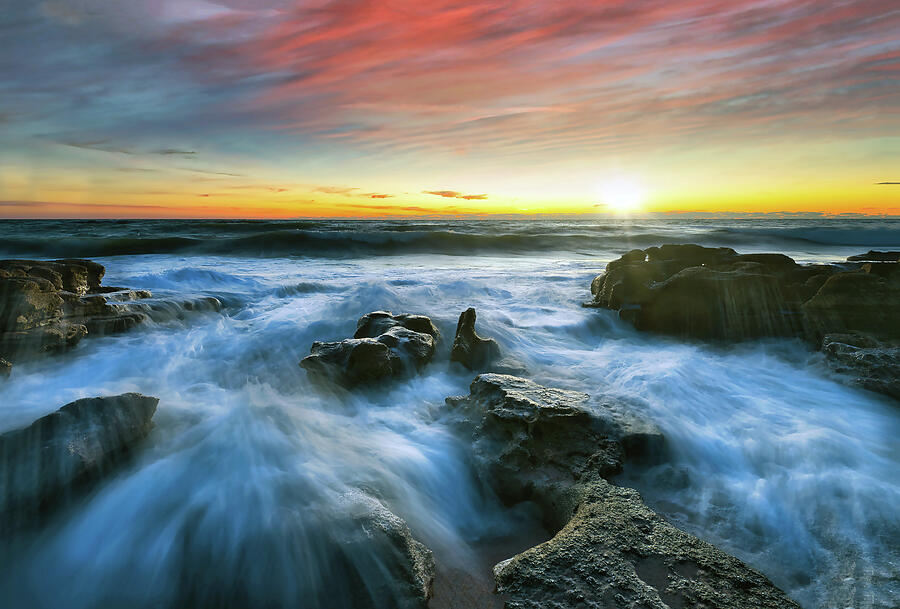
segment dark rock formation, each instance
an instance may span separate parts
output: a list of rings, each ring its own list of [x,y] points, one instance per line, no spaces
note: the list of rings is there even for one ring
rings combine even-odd
[[[885,394],[900,400],[900,340],[884,342],[862,334],[829,334],[824,337],[822,349],[831,368],[836,373],[845,377],[853,383],[870,390]]]
[[[105,271],[103,266],[88,260],[69,259],[56,261],[6,260],[0,261],[0,355],[13,361],[45,353],[63,350],[76,344],[87,334],[102,334],[123,331],[141,322],[145,315],[109,302],[150,297],[149,292],[101,286],[100,282]]]
[[[496,565],[494,570],[498,591],[509,598],[505,606],[510,609],[569,609],[575,607],[587,609],[668,608],[726,609],[799,608],[764,576],[730,555],[695,537],[678,529],[647,507],[636,490],[618,487],[600,479],[572,486],[568,502],[576,508],[566,525],[550,540]]]
[[[393,376],[399,376],[412,369],[420,369],[433,357],[439,332],[428,317],[416,315],[393,315],[389,312],[380,311],[366,314],[359,320],[354,338],[333,342],[313,342],[310,354],[300,362],[300,366],[316,378],[325,379],[349,386],[353,386]]]
[[[889,251],[885,252],[881,251],[870,250],[867,253],[848,257],[847,260],[853,262],[867,261],[872,262],[896,262],[900,261],[900,251]]]
[[[414,332],[430,335],[436,342],[441,334],[427,316],[406,314],[393,315],[388,311],[376,311],[365,315],[358,320],[356,331],[353,338],[376,338],[387,332],[392,328],[399,327],[405,328]]]
[[[157,398],[134,393],[127,393],[118,396],[87,398],[74,401],[32,423],[29,427],[0,435],[0,511],[7,524],[24,521],[38,511],[63,499],[75,486],[100,474],[111,466],[149,432],[158,402]]]
[[[672,526],[644,504],[635,490],[613,486],[604,479],[620,473],[627,443],[633,450],[661,451],[662,438],[651,424],[623,423],[617,415],[606,416],[604,405],[593,405],[586,394],[544,387],[525,379],[488,373],[474,379],[469,396],[448,398],[448,405],[465,421],[470,419],[474,462],[481,476],[508,504],[531,499],[542,509],[546,526],[556,535],[550,540],[496,565],[494,571],[499,593],[505,594],[510,609],[629,608],[703,607],[708,608],[797,607],[759,573],[718,549]]]
[[[606,272],[593,280],[591,289],[595,299],[586,305],[618,310],[620,317],[640,329],[679,337],[712,340],[740,340],[767,337],[795,337],[804,339],[817,348],[823,348],[823,338],[830,334],[865,334],[888,345],[870,347],[855,358],[871,369],[877,358],[880,371],[872,378],[864,372],[855,376],[863,386],[893,394],[889,382],[875,381],[897,366],[897,352],[889,345],[900,338],[900,294],[900,267],[893,252],[874,252],[849,258],[868,262],[839,265],[798,265],[789,257],[779,254],[739,254],[728,248],[707,248],[695,245],[664,245],[646,250],[633,250],[607,265]],[[847,349],[835,348],[824,350],[829,359],[841,356],[837,368],[847,367]]]
[[[470,370],[478,370],[483,369],[500,358],[500,349],[498,344],[494,339],[479,336],[475,331],[476,313],[475,308],[470,308],[460,314],[450,357],[451,361],[457,361]]]
[[[471,426],[473,454],[477,469],[490,487],[509,505],[531,499],[541,506],[551,528],[558,528],[563,523],[553,523],[558,510],[554,504],[562,489],[568,489],[576,479],[590,471],[605,478],[621,473],[628,446],[634,458],[658,458],[663,451],[663,437],[651,423],[623,423],[619,415],[605,404],[590,406],[587,394],[541,386],[527,379],[501,374],[481,374],[472,382],[469,396],[447,398],[447,402],[461,418],[464,426]]]

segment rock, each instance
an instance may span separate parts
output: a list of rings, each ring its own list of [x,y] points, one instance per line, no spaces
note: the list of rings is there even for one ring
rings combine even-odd
[[[865,265],[858,271],[839,273],[828,278],[814,296],[804,303],[802,308],[807,319],[807,323],[816,338],[833,333],[867,333],[884,338],[900,338],[900,310],[896,305],[900,300],[900,266],[896,263],[886,263],[887,269]]]
[[[868,335],[858,334],[829,334],[824,337],[822,350],[831,369],[852,384],[893,397],[900,400],[900,341],[883,342]]]
[[[447,398],[447,403],[461,418],[463,429],[471,429],[473,458],[477,471],[507,504],[532,499],[542,510],[545,524],[555,537],[493,567],[498,592],[504,595],[509,609],[629,608],[704,607],[709,608],[798,607],[762,575],[707,543],[674,527],[648,508],[634,489],[615,487],[605,480],[620,472],[625,455],[623,439],[630,438],[633,445],[646,446],[663,442],[657,430],[655,442],[650,440],[652,424],[623,423],[629,413],[603,416],[584,393],[544,387],[525,379],[497,374],[482,374],[473,381],[469,396]],[[613,407],[606,402],[598,408]]]
[[[313,342],[310,355],[301,360],[300,365],[309,373],[317,377],[325,378],[345,385],[352,386],[392,376],[399,365],[396,361],[397,357],[387,345],[372,338],[348,339],[336,342]]]
[[[646,506],[636,490],[614,486],[603,480],[598,479],[572,488],[571,503],[576,506],[571,518],[552,539],[498,564],[494,568],[498,591],[506,596],[507,609],[526,609],[697,608],[717,609],[798,608],[796,604],[762,575],[735,558],[705,542],[676,528]]]
[[[415,332],[430,335],[436,342],[441,334],[428,317],[420,315],[401,314],[396,316],[387,311],[376,311],[365,315],[358,320],[357,329],[353,338],[376,338],[392,328],[399,326]]]
[[[475,331],[476,313],[475,308],[470,308],[460,314],[450,357],[451,361],[457,361],[470,370],[476,370],[484,368],[500,358],[500,347],[494,339],[479,336]]]
[[[643,428],[622,426],[616,416],[605,415],[590,408],[587,394],[541,386],[527,379],[501,374],[481,374],[472,382],[469,396],[447,398],[447,403],[471,426],[473,455],[476,469],[485,481],[505,503],[510,505],[530,499],[540,506],[551,528],[558,528],[559,510],[557,504],[558,496],[588,471],[603,477],[614,476],[621,472],[625,455],[624,445],[653,445],[658,451],[664,441],[657,429],[655,442],[647,438],[654,426],[648,422]]]
[[[664,245],[646,250],[633,250],[607,265],[607,271],[593,280],[591,289],[594,299],[589,305],[617,310],[621,318],[644,330],[681,337],[711,340],[740,340],[764,337],[800,337],[819,344],[823,335],[831,333],[864,332],[892,338],[900,337],[900,310],[884,303],[895,303],[900,295],[900,266],[890,252],[875,252],[850,258],[874,260],[860,265],[799,265],[783,254],[739,254],[728,248],[707,248],[695,245]]]
[[[10,376],[12,368],[12,364],[4,359],[0,358],[0,379],[8,378]]]
[[[889,251],[885,252],[881,251],[870,250],[867,253],[848,257],[847,260],[852,262],[857,261],[870,261],[893,262],[900,262],[900,251]]]
[[[342,503],[350,517],[351,526],[343,538],[338,540],[346,561],[355,564],[349,579],[342,584],[353,593],[352,607],[369,607],[411,609],[425,609],[432,595],[435,570],[433,554],[426,546],[414,539],[406,523],[390,511],[379,501],[359,492],[345,494]],[[373,565],[364,565],[370,561],[378,561]]]
[[[56,261],[0,260],[0,354],[13,361],[47,353],[64,350],[73,346],[89,333],[106,333],[122,331],[142,321],[144,317],[122,305],[109,304],[108,300],[143,298],[151,296],[147,291],[124,291],[99,285],[105,271],[103,266],[88,260],[70,259]]]
[[[388,312],[378,311],[364,316],[359,320],[354,338],[333,342],[313,342],[310,354],[299,363],[314,378],[327,380],[348,386],[354,386],[390,377],[396,377],[420,368],[429,362],[434,355],[436,338],[440,335],[428,317],[416,315],[401,315],[395,316]]]
[[[79,484],[99,475],[116,463],[118,459],[149,433],[158,402],[157,398],[134,393],[127,393],[122,395],[81,399],[70,403],[32,423],[29,427],[0,435],[0,512],[10,524],[31,517],[37,511],[60,501]]]

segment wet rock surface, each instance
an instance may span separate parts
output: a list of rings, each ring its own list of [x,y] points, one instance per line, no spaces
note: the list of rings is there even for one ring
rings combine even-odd
[[[370,581],[367,586],[361,581],[350,587],[354,592],[351,607],[395,607],[405,609],[425,608],[433,593],[435,566],[432,551],[414,538],[405,522],[386,508],[381,502],[362,493],[350,493],[344,497],[344,504],[348,509],[352,524],[346,539],[340,540],[345,553],[352,559],[361,556],[377,556],[380,562],[376,571],[383,575],[376,580],[374,587]],[[373,552],[369,546],[375,546],[378,550]]]
[[[0,434],[0,512],[4,517],[5,526],[13,526],[29,519],[39,511],[63,500],[76,486],[104,473],[149,433],[158,402],[157,398],[135,393],[128,393],[115,396],[86,398],[74,401],[39,419],[26,428]]]
[[[541,386],[527,379],[497,374],[484,374],[474,379],[469,396],[447,398],[449,409],[461,417],[463,430],[471,434],[475,468],[502,500],[510,504],[531,499],[541,508],[545,525],[555,534],[552,539],[495,565],[494,572],[498,589],[510,609],[616,608],[717,607],[797,607],[762,575],[727,554],[671,525],[647,507],[635,490],[613,486],[605,480],[621,472],[628,442],[639,458],[642,451],[661,453],[663,438],[649,423],[623,422],[619,416],[608,416],[586,394]]]
[[[845,378],[852,383],[870,390],[888,395],[900,401],[900,340],[881,341],[865,334],[829,334],[824,337],[822,350],[831,369],[837,374]]]
[[[719,608],[726,609],[789,608],[798,606],[761,574],[721,550],[675,527],[645,505],[637,491],[616,486],[599,479],[573,486],[569,501],[576,506],[572,517],[552,539],[496,565],[494,570],[499,592],[506,595],[508,609],[628,609]]]
[[[479,336],[475,330],[476,312],[474,308],[470,308],[460,314],[450,357],[451,361],[459,362],[469,370],[480,370],[501,358],[501,352],[498,343],[492,338]]]
[[[872,252],[850,257],[846,263],[830,265],[800,265],[782,254],[740,254],[729,248],[708,248],[695,245],[665,245],[644,250],[633,250],[608,264],[606,272],[592,280],[593,300],[585,305],[617,310],[620,317],[642,330],[684,338],[733,341],[769,337],[797,337],[822,350],[838,369],[854,367],[862,371],[859,375],[848,374],[845,378],[857,378],[867,388],[895,395],[890,383],[867,379],[869,369],[876,379],[886,375],[897,362],[897,350],[891,346],[900,336],[900,265],[894,252]],[[825,337],[836,334],[867,335],[877,343],[851,357],[847,348],[827,347]]]
[[[334,382],[350,387],[391,377],[396,377],[419,369],[430,361],[433,356],[439,332],[428,317],[417,315],[394,315],[385,311],[377,311],[363,316],[358,322],[354,337],[334,342],[314,342],[309,355],[300,362],[300,366],[315,378]]]
[[[67,259],[54,261],[0,260],[0,355],[10,362],[52,352],[62,351],[75,345],[88,334],[99,335],[124,331],[143,321],[147,317],[142,313],[114,303],[148,298],[152,294],[143,290],[131,290],[100,285],[105,271],[103,266],[89,260]]]

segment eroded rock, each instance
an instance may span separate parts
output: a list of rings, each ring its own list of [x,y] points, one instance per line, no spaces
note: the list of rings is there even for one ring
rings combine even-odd
[[[639,450],[646,450],[645,456],[662,453],[663,436],[651,423],[627,426],[621,424],[619,417],[590,406],[588,394],[542,386],[529,380],[504,374],[481,374],[472,382],[469,396],[450,397],[446,401],[471,429],[473,455],[477,471],[504,502],[511,505],[529,499],[540,505],[550,528],[558,528],[568,516],[561,516],[557,503],[561,493],[588,472],[604,477],[614,476],[621,472],[628,444],[636,457]]]
[[[159,399],[136,393],[127,393],[122,395],[80,399],[65,405],[58,410],[39,419],[27,427],[0,435],[0,513],[6,517],[8,523],[28,518],[36,512],[63,499],[78,484],[103,473],[150,431]]]
[[[460,363],[470,370],[481,370],[499,359],[501,352],[498,343],[492,338],[482,337],[477,334],[475,329],[476,317],[476,312],[474,308],[470,308],[460,314],[451,353],[450,359]]]
[[[487,373],[474,379],[469,396],[448,399],[449,406],[471,424],[473,458],[478,472],[507,504],[532,499],[542,510],[546,527],[556,535],[550,540],[496,565],[494,571],[498,591],[504,595],[509,609],[591,609],[701,607],[709,608],[796,607],[786,596],[759,573],[729,555],[671,525],[644,504],[636,490],[613,486],[606,479],[620,472],[625,455],[623,438],[645,448],[663,442],[657,431],[652,442],[651,423],[623,422],[621,412],[609,417],[583,393],[544,387],[525,379]]]
[[[300,366],[315,378],[327,380],[348,386],[354,386],[404,374],[419,369],[430,361],[434,354],[438,330],[427,317],[416,315],[393,315],[389,312],[379,311],[365,315],[359,320],[354,338],[333,342],[313,342],[310,354],[300,362]]]
[[[830,367],[833,371],[853,384],[884,394],[900,400],[900,341],[882,341],[865,334],[829,334],[824,337],[822,350]]]
[[[102,334],[123,331],[143,321],[145,315],[113,302],[150,297],[148,291],[134,291],[100,285],[105,270],[103,266],[89,260],[67,259],[54,261],[10,260],[0,261],[0,354],[12,361],[52,352],[62,351],[75,345],[87,334]]]
[[[795,608],[799,607],[765,577],[739,560],[672,525],[645,505],[636,490],[614,486],[600,478],[571,487],[570,504],[576,506],[571,518],[552,539],[496,565],[494,571],[499,592],[507,597],[506,607],[510,609],[569,609],[575,607],[587,609],[656,609],[689,608],[722,609]]]
[[[900,339],[900,309],[894,304],[900,301],[900,265],[894,252],[874,252],[852,257],[843,265],[800,265],[782,254],[740,254],[728,248],[707,248],[695,245],[664,245],[646,250],[633,250],[608,264],[605,272],[594,279],[590,288],[595,299],[585,305],[612,309],[638,329],[685,338],[712,340],[741,340],[768,337],[792,337],[804,339],[816,348],[822,348],[824,336],[836,334],[865,334],[887,343]],[[877,380],[891,373],[891,366],[885,363],[896,356],[886,347],[856,352],[851,359],[848,349],[835,347],[825,353],[834,361],[842,360],[845,367],[853,359],[874,373],[863,372],[856,377],[864,387],[895,395],[890,383]]]

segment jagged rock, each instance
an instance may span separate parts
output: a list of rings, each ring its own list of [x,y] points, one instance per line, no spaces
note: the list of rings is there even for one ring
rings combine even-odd
[[[110,304],[110,300],[130,300],[149,297],[148,291],[131,291],[99,285],[105,271],[103,266],[88,260],[70,259],[56,261],[0,260],[0,353],[13,361],[51,352],[60,351],[73,346],[89,333],[96,334],[115,332],[127,329],[143,320],[144,316],[120,305]]]
[[[122,395],[81,399],[67,404],[56,411],[39,419],[27,427],[0,435],[0,512],[8,524],[27,519],[37,511],[62,499],[78,484],[102,473],[149,432],[159,399],[131,392]]]
[[[593,301],[584,305],[618,310],[620,317],[642,330],[682,337],[712,340],[740,340],[764,337],[798,337],[821,349],[826,335],[862,333],[888,343],[900,339],[900,308],[893,305],[900,300],[900,253],[873,251],[849,258],[850,265],[799,265],[783,254],[739,254],[728,248],[707,248],[695,245],[665,245],[645,250],[633,250],[608,264],[606,271],[591,282]],[[896,396],[896,392],[888,378],[892,372],[893,351],[884,347],[867,351],[835,346],[825,353],[841,372],[856,376],[864,387]]]
[[[705,339],[743,339],[767,336],[785,336],[804,335],[804,317],[801,305],[839,268],[822,265],[803,267],[781,254],[740,254],[729,248],[708,248],[696,245],[664,245],[646,250],[633,250],[608,265],[605,273],[595,278],[591,287],[594,299],[590,305],[618,310],[621,317],[640,329],[678,336]]]
[[[829,334],[824,337],[822,350],[830,367],[839,375],[854,384],[870,390],[885,394],[900,400],[900,341],[884,342],[863,334]]]
[[[428,317],[413,315],[393,315],[389,312],[380,311],[366,314],[359,320],[354,338],[333,342],[314,342],[308,355],[299,364],[315,378],[323,379],[349,386],[353,386],[403,374],[426,365],[434,355],[436,338],[440,335]]]
[[[900,251],[880,251],[870,250],[867,253],[848,257],[847,260],[852,262],[857,261],[871,261],[892,262],[896,262],[900,261]]]
[[[629,445],[635,457],[643,450],[645,456],[662,453],[663,437],[653,424],[624,426],[617,415],[590,408],[588,394],[545,387],[526,379],[502,374],[481,374],[471,383],[469,396],[447,398],[447,404],[462,417],[463,426],[471,425],[473,457],[480,475],[505,503],[512,504],[531,499],[540,506],[551,527],[558,514],[556,504],[560,489],[567,489],[581,476],[590,471],[606,478],[621,473],[625,454],[624,445]]]
[[[497,342],[492,338],[481,337],[475,332],[476,314],[475,308],[469,308],[460,314],[450,357],[451,361],[457,361],[470,370],[482,369],[500,358],[500,348]]]
[[[498,591],[506,596],[507,609],[633,609],[702,608],[706,609],[795,608],[799,607],[764,576],[730,555],[695,537],[678,529],[647,507],[636,490],[614,486],[603,480],[598,479],[571,487],[568,502],[575,507],[565,526],[550,540],[498,564],[494,568]]]
[[[583,393],[544,387],[522,378],[486,373],[474,379],[469,396],[448,398],[448,405],[470,425],[475,468],[504,501],[511,503],[532,499],[542,510],[545,524],[555,535],[552,539],[494,566],[498,592],[504,594],[508,609],[631,608],[703,607],[708,608],[797,607],[762,575],[732,557],[672,525],[646,507],[635,490],[613,486],[604,480],[620,472],[624,456],[622,439],[634,434],[643,434],[637,445],[653,445],[647,434],[652,425],[622,424],[620,416],[604,417]],[[656,443],[661,444],[663,438],[656,432]]]

